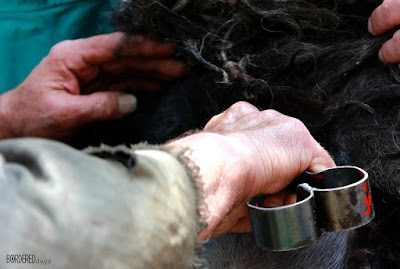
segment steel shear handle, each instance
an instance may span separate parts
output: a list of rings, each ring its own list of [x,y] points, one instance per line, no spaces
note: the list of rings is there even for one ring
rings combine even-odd
[[[267,250],[276,251],[286,251],[304,247],[317,240],[323,231],[334,232],[355,229],[369,223],[374,217],[374,211],[368,178],[368,173],[362,169],[354,166],[340,166],[315,173],[306,173],[308,178],[296,187],[297,202],[291,205],[269,208],[263,206],[264,200],[268,195],[260,195],[247,202],[253,233],[257,246]]]

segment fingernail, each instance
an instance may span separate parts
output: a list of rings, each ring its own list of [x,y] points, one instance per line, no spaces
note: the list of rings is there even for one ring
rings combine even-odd
[[[378,51],[378,57],[381,62],[384,62],[381,49]]]
[[[373,31],[371,19],[370,17],[368,20],[368,31],[372,34],[374,34]]]
[[[128,114],[132,112],[136,109],[137,105],[137,100],[135,96],[130,94],[122,94],[118,96],[118,100],[119,112],[122,114]]]
[[[317,164],[319,165],[315,165],[312,167],[312,171],[309,171],[313,173],[318,173],[322,171],[327,169],[329,167],[327,167],[323,165]]]

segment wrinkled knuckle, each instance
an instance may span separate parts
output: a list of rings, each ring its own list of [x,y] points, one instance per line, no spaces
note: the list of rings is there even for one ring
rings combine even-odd
[[[237,102],[231,106],[230,107],[227,111],[234,112],[241,112],[249,110],[254,108],[254,106],[247,102],[243,101],[238,101],[240,102]]]
[[[57,54],[62,53],[66,50],[66,48],[70,47],[70,46],[73,41],[69,40],[64,40],[66,41],[62,41],[53,46],[50,51],[50,55],[51,54],[59,55]]]
[[[100,111],[102,112],[101,114],[105,119],[113,117],[115,113],[115,109],[114,108],[110,103],[103,99],[100,100],[100,101],[96,103],[96,107],[94,108],[96,111]]]
[[[234,119],[238,119],[250,114],[252,114],[259,111],[256,107],[251,104],[244,101],[240,101],[230,106],[223,114],[224,118],[231,120]]]
[[[304,135],[309,133],[308,129],[302,121],[296,118],[291,117],[287,117],[286,124],[288,128],[288,129],[292,130],[300,135]]]
[[[55,61],[62,61],[65,57],[66,53],[67,54],[69,47],[71,47],[72,40],[66,40],[58,43],[51,48],[49,53],[48,56],[50,60]]]
[[[273,109],[266,109],[268,110],[264,110],[263,112],[265,115],[266,116],[270,118],[283,117],[284,117],[284,115],[277,111]]]
[[[102,96],[96,96],[90,106],[86,106],[84,111],[83,114],[84,114],[90,119],[95,119],[99,120],[100,119],[104,120],[113,118],[118,115],[116,115],[116,110],[118,110],[118,106],[117,102],[119,102],[113,98],[109,98]]]
[[[277,124],[284,124],[288,121],[290,121],[291,117],[285,115],[275,110],[271,109],[267,109],[267,110],[262,111],[262,117],[265,122],[269,122],[271,123],[273,122]]]

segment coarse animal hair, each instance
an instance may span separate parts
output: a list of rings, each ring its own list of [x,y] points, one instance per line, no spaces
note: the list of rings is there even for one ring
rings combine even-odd
[[[190,66],[186,78],[166,86],[165,91],[156,95],[138,94],[139,110],[132,116],[112,124],[112,133],[95,131],[87,133],[91,141],[96,141],[94,134],[102,134],[98,140],[111,143],[146,141],[160,143],[195,128],[201,128],[214,115],[221,112],[237,101],[247,101],[262,109],[272,108],[290,116],[298,118],[307,126],[311,133],[332,155],[338,165],[347,164],[356,165],[368,171],[371,179],[376,216],[372,223],[358,230],[342,241],[342,248],[346,251],[340,268],[396,268],[400,262],[400,234],[396,231],[400,224],[399,212],[400,184],[400,73],[397,65],[384,64],[379,61],[377,53],[382,43],[391,37],[395,29],[376,38],[367,32],[368,17],[381,1],[368,0],[197,0],[123,0],[118,2],[112,14],[112,20],[116,29],[130,34],[147,33],[158,35],[175,43],[178,51],[176,57],[185,61]],[[307,250],[302,250],[303,256],[294,251],[286,256],[289,261],[293,257],[291,267],[286,264],[284,268],[299,268],[301,257],[307,257]],[[329,268],[329,255],[324,255],[330,246],[328,239],[318,245],[320,253],[326,260],[326,265],[318,264]],[[308,268],[315,268],[318,259],[307,259]],[[266,253],[255,257],[261,260],[263,256],[273,259],[274,254]],[[233,252],[226,251],[233,255],[240,255],[241,251]],[[233,268],[228,263],[220,268]],[[244,239],[242,246],[250,243]],[[222,243],[219,249],[228,247]]]

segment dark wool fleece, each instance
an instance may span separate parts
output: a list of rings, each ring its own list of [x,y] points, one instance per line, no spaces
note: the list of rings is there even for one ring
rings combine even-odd
[[[283,113],[300,119],[309,129],[311,133],[332,155],[338,165],[345,164],[357,165],[368,171],[372,182],[372,193],[377,213],[375,220],[366,227],[348,233],[327,235],[315,246],[298,251],[283,253],[269,253],[254,249],[252,240],[234,236],[213,241],[206,249],[205,257],[209,258],[210,268],[398,268],[400,261],[400,234],[397,230],[400,225],[399,211],[400,191],[400,73],[397,65],[382,64],[378,59],[377,53],[382,43],[392,36],[394,30],[377,38],[367,32],[367,19],[381,1],[284,0],[166,0],[162,1],[144,0],[119,1],[112,14],[112,20],[116,29],[130,34],[141,33],[151,33],[175,42],[178,51],[176,57],[186,62],[189,67],[188,75],[180,81],[165,86],[165,91],[153,95],[138,94],[139,109],[130,117],[108,125],[90,126],[86,133],[91,143],[104,142],[113,144],[122,143],[133,143],[144,140],[154,143],[161,143],[192,129],[201,128],[214,115],[221,112],[237,101],[243,100],[251,103],[262,109],[275,109]],[[233,249],[228,247],[230,240],[234,240]],[[336,248],[336,255],[331,253]]]

